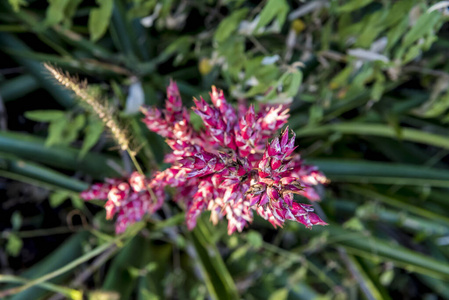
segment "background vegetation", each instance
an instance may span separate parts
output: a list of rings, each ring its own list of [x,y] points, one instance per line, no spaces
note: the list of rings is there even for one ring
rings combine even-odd
[[[446,10],[436,1],[412,0],[408,1],[338,0],[302,1],[272,0],[263,1],[117,0],[10,0],[0,2],[0,191],[1,199],[0,228],[1,295],[13,299],[81,299],[83,294],[91,299],[303,299],[449,299],[449,277],[449,139],[447,123],[449,119],[449,41]],[[99,121],[85,110],[68,91],[61,88],[45,71],[42,62],[51,63],[89,80],[98,93],[107,96],[137,144],[142,145],[138,158],[150,173],[152,160],[161,166],[164,142],[144,128],[138,108],[141,104],[161,105],[169,78],[177,81],[187,106],[193,96],[206,95],[212,84],[224,90],[230,102],[243,97],[255,102],[292,102],[289,126],[297,132],[300,149],[309,162],[317,165],[333,182],[320,191],[325,199],[315,207],[330,225],[308,230],[293,222],[278,231],[259,219],[241,234],[226,235],[226,225],[210,226],[207,214],[192,233],[185,229],[183,212],[172,204],[146,222],[139,223],[124,235],[114,236],[112,222],[105,222],[101,203],[83,203],[77,195],[91,183],[132,168],[127,155],[121,155]]]

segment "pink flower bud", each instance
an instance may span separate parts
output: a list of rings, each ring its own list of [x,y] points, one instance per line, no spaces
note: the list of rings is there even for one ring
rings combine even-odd
[[[271,162],[271,169],[275,170],[279,168],[282,164],[282,160],[277,158],[278,157],[272,157]]]
[[[124,183],[120,183],[118,186],[114,187],[111,188],[108,194],[108,199],[113,202],[116,206],[120,205],[120,202],[124,200],[127,196],[129,191],[129,186],[128,184],[123,182]]]
[[[273,187],[269,186],[266,191],[269,198],[273,200],[278,201],[280,197],[280,195],[277,189]]]
[[[139,192],[146,189],[146,180],[144,176],[137,172],[133,172],[130,177],[129,179],[129,183],[133,189],[134,191]]]

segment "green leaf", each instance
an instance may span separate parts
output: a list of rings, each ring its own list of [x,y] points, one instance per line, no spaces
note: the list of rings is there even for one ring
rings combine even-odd
[[[379,280],[382,284],[382,285],[387,286],[391,283],[394,278],[394,270],[392,269],[387,269],[380,275]]]
[[[104,178],[104,176],[117,176],[117,172],[108,166],[108,160],[121,164],[115,157],[103,154],[93,153],[89,153],[81,160],[77,159],[79,155],[79,150],[69,147],[45,147],[44,142],[41,138],[21,133],[13,132],[0,132],[0,146],[1,152],[42,163],[55,167],[70,170],[83,171],[97,178]]]
[[[323,107],[320,105],[311,105],[309,111],[309,120],[308,124],[316,124],[320,122],[322,120],[323,116]]]
[[[262,64],[264,56],[258,56],[253,58],[246,61],[244,66],[245,70],[245,79],[249,79],[254,76],[259,83],[256,87],[262,86],[261,87],[264,93],[265,92],[269,84],[273,81],[277,80],[279,77],[279,69],[274,63],[266,65]]]
[[[15,12],[19,12],[21,7],[23,6],[27,6],[28,4],[26,0],[8,0],[9,3],[12,7],[14,11]]]
[[[120,294],[115,292],[110,291],[106,291],[98,290],[99,291],[94,291],[89,293],[89,300],[120,300]]]
[[[296,69],[291,69],[282,75],[276,83],[272,84],[273,88],[271,90],[264,98],[264,100],[275,100],[282,103],[286,101],[286,99],[293,97],[297,94],[302,81],[303,76],[301,71]],[[278,94],[279,89],[283,91]]]
[[[83,158],[88,152],[97,142],[104,131],[104,126],[102,122],[98,120],[92,118],[89,124],[86,129],[86,133],[84,139],[83,145],[79,154],[79,159]]]
[[[71,125],[74,127],[78,130],[84,126],[85,122],[86,119],[84,114],[80,114],[75,117],[76,118],[72,121]]]
[[[59,140],[58,144],[64,145],[68,145],[74,141],[75,141],[78,136],[80,130],[84,127],[85,121],[85,115],[83,114],[78,114],[74,119],[70,120],[66,126],[64,126],[62,135]]]
[[[218,42],[222,42],[227,39],[231,34],[235,32],[239,25],[242,20],[244,19],[248,12],[248,9],[244,8],[238,10],[234,12],[229,16],[222,20],[219,25],[215,32],[214,37],[214,39]]]
[[[229,66],[228,72],[222,73],[238,81],[239,76],[247,58],[245,54],[245,40],[242,36],[233,35],[223,43],[219,44],[218,51],[220,56],[226,57],[226,61]]]
[[[44,26],[47,27],[52,26],[58,24],[64,19],[66,6],[69,4],[70,0],[48,0],[49,4],[49,6],[47,9],[46,14],[46,18],[44,22]]]
[[[161,298],[157,296],[157,295],[153,293],[149,290],[145,288],[139,288],[139,300],[161,300]]]
[[[70,193],[66,191],[59,191],[52,193],[49,198],[49,202],[51,207],[55,208],[61,205],[70,195]]]
[[[399,23],[388,31],[386,36],[387,38],[387,43],[386,50],[390,50],[392,47],[396,45],[396,44],[407,30],[408,28],[408,18],[403,18]]]
[[[411,61],[422,53],[422,48],[424,46],[418,43],[419,44],[412,45],[406,52],[403,58],[402,59],[402,63],[406,64],[407,63]]]
[[[376,101],[380,100],[384,92],[385,88],[385,83],[386,79],[384,75],[379,71],[380,72],[376,72],[375,79],[376,77],[375,82],[372,88],[371,95],[372,99]]]
[[[348,81],[350,76],[353,71],[354,67],[352,64],[347,64],[347,66],[336,75],[332,80],[330,84],[331,88],[334,89],[347,85]]]
[[[156,59],[158,63],[160,63],[164,62],[172,56],[172,55],[177,54],[177,57],[181,57],[181,58],[185,56],[190,52],[190,48],[192,44],[194,41],[191,36],[181,36],[176,39],[166,47],[162,53]]]
[[[428,118],[437,117],[444,114],[449,108],[449,92],[446,92],[445,94],[440,97],[438,97],[435,101],[430,100],[429,102],[431,101],[431,103],[426,103],[423,106],[422,113],[420,110],[419,113],[424,116]]]
[[[384,260],[392,260],[405,269],[432,276],[436,278],[449,279],[449,265],[446,263],[437,259],[406,248],[396,243],[377,238],[372,236],[368,236],[364,233],[358,233],[344,230],[339,226],[335,224],[331,224],[324,229],[329,231],[332,238],[338,241],[337,243],[344,246],[348,252],[370,259],[375,259],[380,257]],[[316,231],[322,231],[322,228],[318,228]]]
[[[269,300],[287,300],[289,292],[290,291],[286,288],[281,288],[272,293],[268,299]]]
[[[362,231],[365,229],[363,224],[358,217],[354,217],[350,219],[343,224],[343,228],[352,230],[357,231]]]
[[[449,187],[449,171],[440,169],[436,169],[420,166],[394,163],[376,162],[372,161],[336,159],[312,159],[307,161],[317,166],[332,180],[338,181],[353,182],[380,183],[387,184],[426,185],[444,187]]]
[[[410,201],[405,197],[398,195],[392,195],[388,193],[382,193],[369,189],[351,185],[346,188],[354,193],[380,201],[390,206],[395,207],[400,210],[409,211],[409,212],[427,219],[435,221],[439,223],[444,222],[445,225],[449,224],[449,217],[442,215],[416,205],[410,204]],[[446,228],[441,228],[440,225],[432,225],[432,231],[427,230],[431,227],[427,225],[424,220],[421,226],[421,230],[425,230],[430,233],[441,233],[445,234]],[[362,215],[370,212],[367,207],[363,207],[356,212]]]
[[[73,207],[80,209],[80,210],[84,208],[85,207],[85,203],[84,202],[78,195],[74,194],[73,193],[70,197]]]
[[[12,214],[11,218],[11,222],[13,230],[17,231],[18,230],[19,230],[22,224],[23,219],[21,214],[20,211],[16,211]]]
[[[24,113],[25,117],[31,120],[41,122],[48,122],[55,121],[66,118],[66,114],[64,111],[56,110],[36,110],[34,111],[28,111]]]
[[[90,35],[90,39],[93,41],[97,41],[105,34],[110,22],[114,5],[114,0],[100,0],[102,1],[97,0],[97,2],[100,6],[97,8],[91,10],[89,17],[88,23],[88,27]]]
[[[65,17],[63,21],[63,24],[68,28],[70,28],[72,24],[72,19],[74,16],[79,5],[83,0],[70,0],[68,4],[66,5],[65,10]]]
[[[68,119],[66,113],[62,111],[52,110],[44,111],[38,110],[36,111],[32,111],[24,113],[26,117],[32,120],[44,122],[51,122],[48,130],[49,132],[46,142],[46,146],[59,145],[68,145],[76,139],[78,135],[79,130],[84,126],[85,120],[85,116],[81,114],[77,115],[73,120]]]
[[[20,39],[13,35],[5,33],[0,33],[0,44],[3,49],[11,51],[12,55],[17,62],[28,70],[43,88],[44,88],[51,94],[53,99],[65,107],[73,107],[75,103],[71,93],[63,87],[58,84],[51,76],[43,76],[44,74],[48,74],[48,72],[42,64],[34,59],[18,56],[17,53],[27,52],[31,52],[31,49]]]
[[[346,255],[346,263],[347,267],[353,269],[352,273],[358,277],[357,281],[368,299],[374,299],[391,300],[391,299],[380,283],[378,279],[377,274],[373,274],[371,265],[368,266],[363,259],[355,257],[350,255]]]
[[[248,231],[247,237],[246,235],[247,240],[251,246],[252,246],[256,249],[257,249],[261,248],[263,244],[263,240],[262,236],[259,232],[255,231],[250,231],[249,233]]]
[[[6,250],[8,254],[15,257],[18,256],[21,250],[23,245],[23,241],[17,235],[13,233],[10,233],[8,237],[8,241],[6,246]]]
[[[65,189],[71,191],[75,191],[80,192],[88,188],[87,184],[66,175],[33,163],[26,162],[22,160],[16,160],[2,157],[0,152],[0,176],[11,178],[16,180],[49,188],[55,190]]]
[[[337,13],[350,12],[363,7],[367,5],[372,2],[374,1],[372,0],[352,0],[337,8]]]
[[[211,298],[216,299],[239,299],[238,292],[234,282],[218,250],[211,240],[211,234],[203,220],[200,217],[197,222],[197,225],[190,235],[191,240],[195,249],[200,267],[210,294]]]
[[[2,82],[0,86],[0,94],[4,102],[6,102],[18,99],[38,89],[39,85],[36,79],[32,75],[28,74],[24,74]]]
[[[299,70],[295,69],[289,72],[288,71],[288,76],[286,80],[284,80],[284,86],[287,86],[287,88],[284,88],[287,97],[293,97],[297,94],[302,82],[303,76],[302,72]]]
[[[408,14],[409,12],[412,8],[415,3],[415,1],[399,1],[395,3],[394,3],[388,11],[388,15],[384,21],[386,27],[388,27],[396,25],[400,25],[401,22],[405,20],[407,23],[409,18]],[[388,43],[390,42],[388,39]]]
[[[172,271],[171,266],[172,253],[173,249],[171,245],[166,244],[162,245],[157,245],[151,244],[146,250],[148,254],[150,262],[140,269],[141,273],[138,282],[137,290],[139,291],[136,300],[152,300],[165,299],[164,288],[169,281],[173,287],[177,287],[176,278],[171,277],[178,273],[168,273]],[[160,278],[165,278],[165,280],[161,280]]]
[[[50,125],[48,129],[48,136],[45,143],[46,147],[49,147],[55,145],[62,145],[66,144],[62,141],[66,138],[67,138],[64,134],[65,129],[71,124],[69,122],[70,120],[66,118],[61,118],[63,119],[58,119],[50,123]]]
[[[155,224],[154,229],[160,229],[168,227],[173,227],[181,224],[185,222],[185,213],[181,212],[167,219],[159,221],[159,222]]]
[[[369,48],[376,38],[381,32],[385,30],[386,23],[384,21],[387,16],[387,12],[384,10],[379,10],[373,13],[372,13],[367,16],[366,22],[359,34],[357,41],[355,45],[361,47],[365,48]],[[357,23],[362,25],[362,22]]]
[[[446,281],[441,280],[437,279],[424,275],[421,275],[418,277],[420,281],[424,283],[429,287],[435,292],[440,295],[441,299],[445,299],[448,300],[449,298],[449,287]]]
[[[338,123],[329,125],[325,125],[316,127],[304,128],[296,131],[298,137],[315,136],[322,134],[327,134],[330,132],[338,132],[344,134],[367,135],[389,137],[395,139],[397,138],[397,129],[383,124],[376,124],[352,122],[348,122],[344,123]],[[402,140],[409,141],[440,147],[445,149],[449,149],[449,137],[431,133],[415,129],[407,128],[401,128]]]
[[[261,12],[259,16],[260,18],[258,23],[255,29],[255,33],[260,28],[265,26],[275,19],[278,22],[279,28],[282,28],[287,16],[288,10],[289,12],[289,7],[288,3],[284,0],[269,0]]]
[[[417,20],[415,25],[411,27],[411,28],[404,37],[403,40],[402,47],[408,47],[416,41],[433,30],[434,30],[434,26],[438,23],[441,17],[441,13],[437,11],[434,11],[430,13],[423,13]]]

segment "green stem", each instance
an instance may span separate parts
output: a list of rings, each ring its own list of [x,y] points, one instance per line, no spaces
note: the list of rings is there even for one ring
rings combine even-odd
[[[78,300],[84,299],[83,298],[83,293],[80,291],[73,289],[53,284],[53,283],[46,282],[42,282],[37,284],[36,285],[46,289],[63,295],[71,299]],[[0,282],[9,283],[29,283],[30,281],[24,278],[18,277],[19,276],[7,275],[0,275]]]

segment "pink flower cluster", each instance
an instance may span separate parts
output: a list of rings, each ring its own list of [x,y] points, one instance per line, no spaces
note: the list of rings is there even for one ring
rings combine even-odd
[[[95,198],[108,199],[106,206],[109,219],[116,211],[118,215],[116,231],[122,232],[127,225],[140,219],[146,213],[152,213],[162,205],[164,198],[164,187],[169,186],[176,189],[174,200],[186,209],[186,221],[189,229],[193,229],[200,214],[207,210],[211,212],[211,221],[215,224],[225,216],[228,221],[228,235],[236,231],[241,232],[246,225],[252,222],[254,211],[275,226],[282,226],[286,220],[298,221],[308,227],[315,225],[327,225],[313,211],[312,205],[298,203],[294,201],[294,193],[313,201],[320,200],[313,186],[326,183],[327,179],[313,166],[305,165],[299,154],[294,153],[295,134],[289,137],[288,127],[280,135],[269,142],[270,138],[288,122],[288,110],[281,106],[261,105],[259,112],[241,103],[235,108],[226,101],[222,91],[213,87],[210,95],[213,106],[209,104],[202,98],[194,100],[195,106],[193,110],[203,121],[206,127],[196,132],[190,121],[190,116],[186,108],[182,106],[182,101],[176,84],[172,81],[167,89],[166,107],[162,110],[152,107],[141,108],[145,116],[143,120],[149,129],[164,137],[173,151],[165,157],[165,161],[171,164],[171,168],[155,173],[150,180],[133,173],[128,182],[116,180],[109,180],[104,184],[97,184],[81,195],[86,200]],[[154,190],[157,200],[151,198],[150,189]]]
[[[93,185],[88,190],[81,192],[81,198],[85,200],[107,200],[105,205],[106,213],[106,219],[112,219],[116,213],[118,216],[116,222],[116,232],[121,233],[130,225],[140,220],[147,213],[153,213],[161,207],[164,201],[165,195],[164,189],[155,185],[155,182],[150,182],[143,176],[137,172],[133,172],[128,180],[114,179],[106,179],[105,183],[97,183]]]

